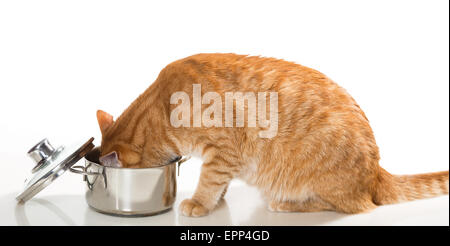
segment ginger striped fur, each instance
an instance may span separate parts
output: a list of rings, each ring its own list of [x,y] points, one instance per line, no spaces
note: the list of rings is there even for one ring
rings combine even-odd
[[[213,210],[224,195],[231,180],[239,178],[259,188],[267,201],[269,210],[283,212],[304,212],[330,210],[345,213],[357,213],[369,211],[377,206],[448,194],[449,172],[408,175],[392,175],[379,166],[379,151],[368,119],[355,101],[345,90],[323,74],[313,69],[279,59],[231,54],[199,54],[173,62],[162,70],[154,83],[145,91],[114,121],[112,116],[99,109],[97,117],[102,134],[101,153],[106,154],[116,150],[124,167],[135,168],[149,167],[166,163],[179,156],[197,154],[204,160],[199,181],[192,198],[183,201],[180,206],[182,214],[188,216],[204,216]],[[171,95],[180,90],[192,95],[192,84],[200,84],[202,93],[213,91],[222,95],[231,91],[251,92],[274,91],[278,92],[278,134],[271,139],[258,137],[259,127],[173,127],[170,123],[170,114],[177,105],[170,104]]]

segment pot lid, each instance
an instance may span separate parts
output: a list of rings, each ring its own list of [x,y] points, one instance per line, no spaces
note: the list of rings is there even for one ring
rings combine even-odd
[[[42,140],[28,151],[28,155],[33,159],[36,165],[32,170],[32,174],[29,178],[25,180],[25,184],[23,190],[16,198],[19,202],[26,202],[46,187],[76,163],[90,151],[94,148],[93,142],[94,138],[90,138],[88,141],[76,143],[67,147],[62,146],[55,149],[47,139]]]

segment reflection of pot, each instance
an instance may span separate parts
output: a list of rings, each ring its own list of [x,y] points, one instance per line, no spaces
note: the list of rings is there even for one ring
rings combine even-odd
[[[30,199],[68,169],[75,173],[82,174],[87,186],[85,197],[88,205],[96,211],[108,214],[130,216],[141,216],[152,215],[169,210],[175,201],[176,191],[176,164],[183,162],[179,160],[166,165],[150,168],[121,168],[104,166],[99,164],[100,151],[92,145],[93,137],[87,142],[81,145],[75,145],[76,148],[66,148],[60,147],[55,150],[46,139],[39,143],[28,152],[31,158],[38,164],[33,169],[33,176],[26,182],[24,190],[17,196],[17,200],[24,202]],[[72,166],[82,158],[84,158],[85,166]]]

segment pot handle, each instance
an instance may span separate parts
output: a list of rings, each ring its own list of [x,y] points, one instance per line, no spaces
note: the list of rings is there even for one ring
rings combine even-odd
[[[85,167],[83,166],[73,166],[68,169],[73,173],[85,175],[101,175],[102,173],[91,172],[87,172]]]

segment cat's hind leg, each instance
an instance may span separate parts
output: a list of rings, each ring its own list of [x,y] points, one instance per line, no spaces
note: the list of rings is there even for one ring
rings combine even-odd
[[[335,208],[334,210],[341,213],[352,214],[369,212],[377,207],[373,202],[370,196],[371,195],[367,195],[361,194],[357,197],[345,197],[347,198],[336,197],[330,196],[326,198],[329,199],[330,203],[334,203],[333,204]]]
[[[302,201],[275,201],[273,200],[269,202],[268,209],[273,212],[314,212],[334,210],[335,208],[330,204],[318,198],[312,198]]]

